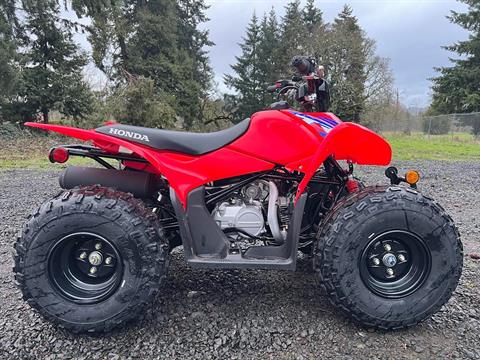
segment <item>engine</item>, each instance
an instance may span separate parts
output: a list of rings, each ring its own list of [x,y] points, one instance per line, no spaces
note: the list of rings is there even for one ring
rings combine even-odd
[[[288,211],[288,204],[293,201],[293,197],[279,196],[279,192],[276,184],[272,181],[259,180],[251,183],[245,186],[238,191],[232,194],[228,200],[217,204],[212,213],[214,219],[222,230],[231,235],[237,235],[237,239],[246,238],[264,237],[271,238],[276,242],[283,242],[286,236],[286,226],[289,220]],[[270,233],[266,230],[270,228]]]
[[[232,195],[230,199],[217,205],[213,212],[213,217],[222,230],[235,228],[247,233],[238,232],[238,234],[245,237],[252,236],[258,236],[265,232],[265,219],[263,214],[264,202],[268,195],[268,182],[262,181],[258,181],[247,185],[238,192]]]
[[[239,231],[239,235],[248,236],[247,233],[252,236],[257,236],[263,233],[265,229],[265,223],[262,211],[262,205],[259,203],[246,204],[243,200],[238,198],[233,203],[227,202],[221,203],[214,212],[213,217],[222,230],[235,228],[241,230],[247,234],[243,234]]]

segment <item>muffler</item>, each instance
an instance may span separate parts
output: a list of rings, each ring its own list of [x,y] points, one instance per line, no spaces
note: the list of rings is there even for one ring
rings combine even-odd
[[[161,183],[154,174],[142,172],[117,170],[113,169],[106,169],[86,167],[81,167],[71,166],[64,170],[59,179],[60,187],[64,189],[71,189],[78,186],[99,185],[107,187],[111,187],[123,192],[132,193],[135,197],[142,198],[147,198],[155,196],[160,187]]]

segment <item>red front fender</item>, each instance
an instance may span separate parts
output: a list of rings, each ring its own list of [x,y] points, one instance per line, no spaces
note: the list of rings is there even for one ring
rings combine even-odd
[[[337,160],[345,160],[362,165],[387,165],[391,162],[392,154],[391,148],[387,141],[374,132],[358,124],[345,122],[338,125],[332,129],[321,143],[315,154],[312,158],[309,164],[304,170],[305,176],[299,186],[297,194],[297,198],[304,190],[311,178],[327,157],[332,156]]]
[[[392,152],[391,148],[387,141],[374,132],[358,124],[345,122],[338,125],[329,133],[322,143],[315,156],[321,156],[325,153],[333,155],[336,160],[347,160],[362,165],[387,165],[391,162]]]

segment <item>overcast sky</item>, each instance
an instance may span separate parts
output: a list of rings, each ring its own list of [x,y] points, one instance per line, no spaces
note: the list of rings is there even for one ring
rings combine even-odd
[[[448,45],[467,38],[467,33],[460,27],[449,22],[445,17],[451,10],[464,11],[467,6],[454,0],[409,0],[371,1],[351,0],[349,3],[363,28],[369,36],[377,41],[378,55],[390,58],[396,81],[396,85],[399,89],[402,101],[408,106],[427,106],[429,102],[430,86],[429,78],[435,75],[433,67],[448,65],[449,52],[440,48],[444,45]],[[238,45],[254,10],[260,16],[274,7],[278,15],[284,15],[284,7],[288,0],[207,0],[211,7],[208,11],[210,21],[203,26],[209,29],[211,39],[216,45],[210,49],[211,61],[220,90],[225,90],[222,79],[223,74],[230,72],[229,64],[233,63],[240,50]],[[325,20],[331,22],[340,11],[347,1],[334,1],[316,0],[316,5],[323,11]]]

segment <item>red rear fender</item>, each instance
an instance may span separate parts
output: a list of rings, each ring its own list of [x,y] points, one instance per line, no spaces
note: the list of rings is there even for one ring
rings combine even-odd
[[[30,122],[24,124],[31,127],[39,128],[44,130],[56,132],[66,136],[82,140],[83,141],[91,141],[101,149],[111,153],[117,153],[121,147],[125,148],[135,153],[148,161],[154,166],[159,165],[158,160],[154,157],[154,153],[149,149],[140,145],[126,141],[121,139],[98,133],[93,130],[88,130],[64,126]]]

